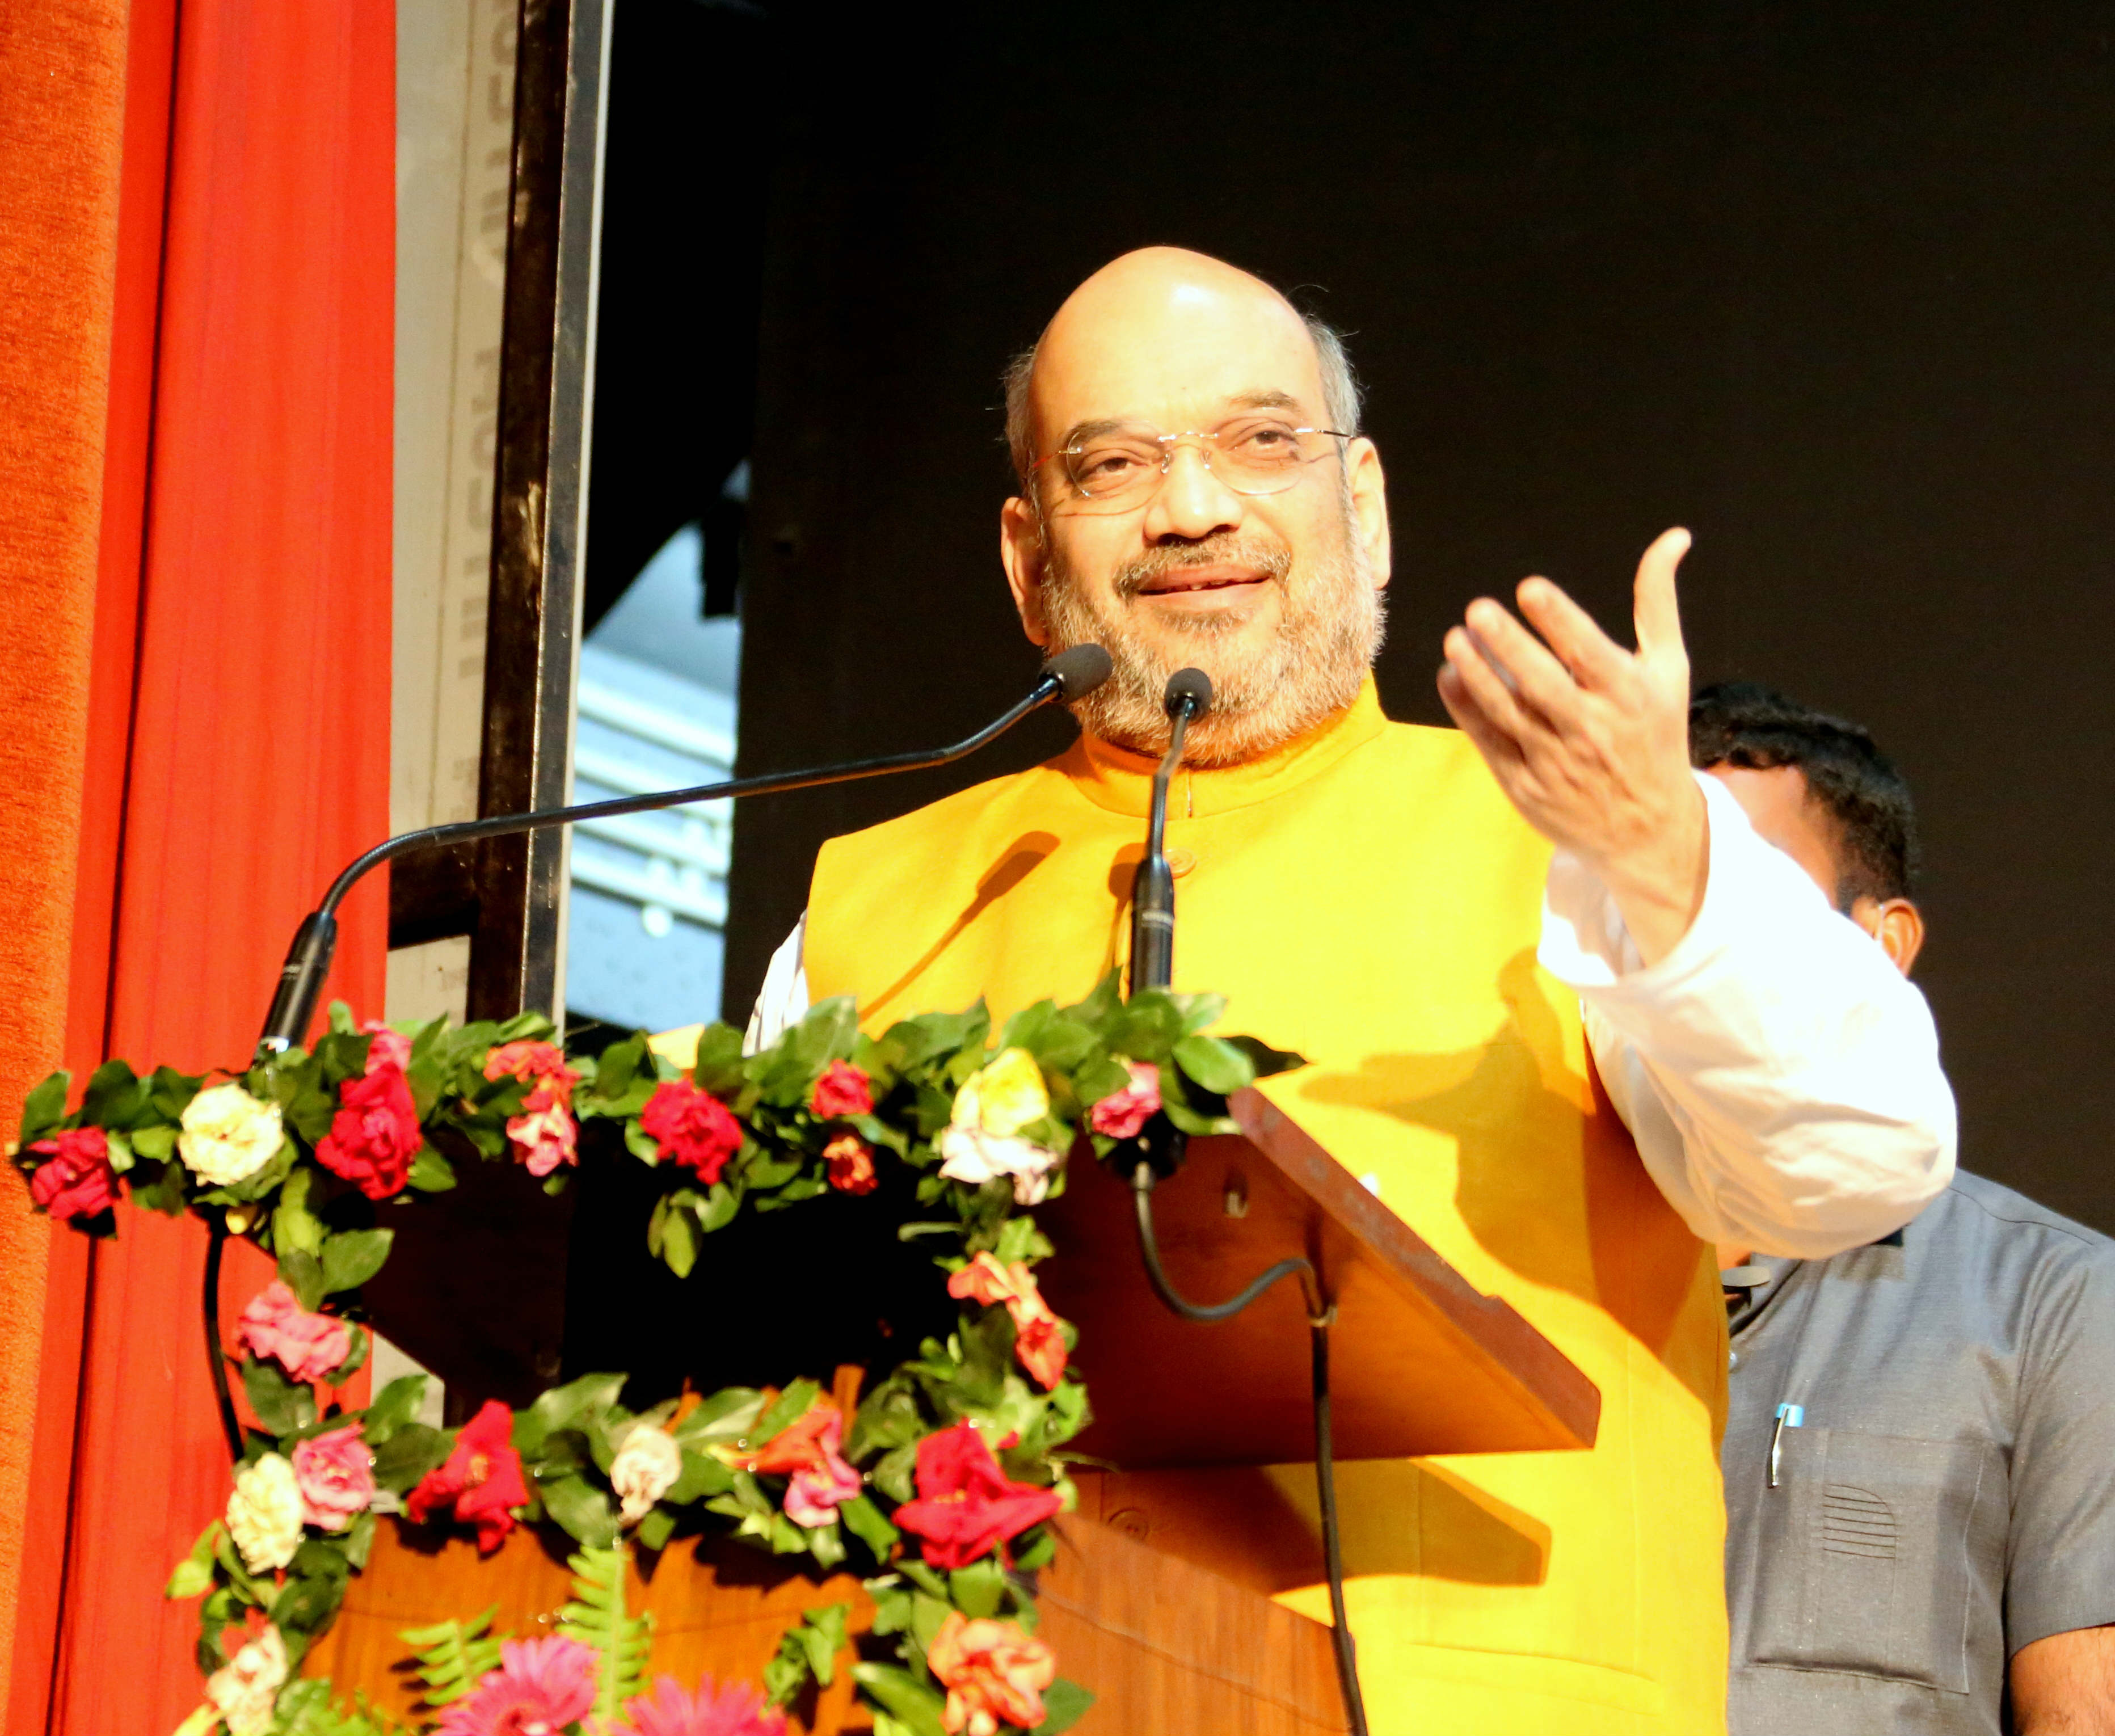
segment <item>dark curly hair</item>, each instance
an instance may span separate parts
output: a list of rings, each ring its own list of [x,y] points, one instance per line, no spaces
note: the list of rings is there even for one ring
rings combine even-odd
[[[1835,902],[1846,912],[1861,895],[1881,900],[1910,896],[1919,865],[1915,815],[1909,787],[1897,769],[1879,751],[1869,732],[1860,725],[1816,711],[1771,688],[1752,682],[1729,682],[1709,686],[1695,694],[1689,713],[1691,763],[1700,769],[1723,764],[1756,769],[1793,765],[1837,826],[1839,875]]]

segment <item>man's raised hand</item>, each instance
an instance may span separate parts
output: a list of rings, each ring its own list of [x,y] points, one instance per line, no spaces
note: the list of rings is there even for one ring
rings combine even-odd
[[[1529,577],[1517,589],[1519,608],[1539,638],[1495,600],[1480,598],[1446,637],[1438,691],[1456,723],[1471,737],[1517,810],[1544,835],[1581,857],[1608,884],[1648,966],[1666,956],[1686,932],[1702,902],[1709,860],[1705,803],[1691,774],[1688,751],[1689,667],[1678,615],[1675,575],[1691,538],[1679,527],[1662,534],[1640,560],[1633,595],[1637,650],[1627,651],[1608,638],[1584,610],[1547,578]]]

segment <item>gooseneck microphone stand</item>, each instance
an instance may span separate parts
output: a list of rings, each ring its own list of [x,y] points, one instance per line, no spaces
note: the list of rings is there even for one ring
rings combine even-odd
[[[1323,1297],[1319,1274],[1309,1260],[1296,1256],[1275,1263],[1228,1300],[1215,1304],[1195,1304],[1179,1293],[1165,1273],[1157,1242],[1151,1197],[1158,1179],[1180,1167],[1187,1136],[1163,1119],[1153,1129],[1131,1177],[1140,1256],[1150,1285],[1163,1304],[1181,1318],[1204,1324],[1225,1320],[1240,1314],[1285,1277],[1298,1276],[1310,1324],[1318,1493],[1333,1622],[1331,1640],[1351,1736],[1368,1736],[1368,1728],[1344,1596],[1340,1523],[1335,1485],[1330,1394],[1328,1330],[1336,1311]],[[1192,667],[1176,672],[1164,689],[1163,705],[1171,720],[1170,743],[1154,775],[1145,855],[1134,875],[1130,985],[1131,992],[1171,986],[1174,922],[1173,878],[1163,847],[1171,776],[1181,764],[1189,723],[1209,711],[1213,696],[1209,678]]]
[[[1107,681],[1113,668],[1108,654],[1098,645],[1081,645],[1049,658],[1029,693],[984,728],[948,747],[888,755],[830,766],[767,774],[522,814],[498,815],[429,827],[389,838],[356,859],[333,881],[317,909],[303,920],[294,939],[257,1047],[256,1064],[262,1064],[301,1041],[311,1022],[334,953],[337,929],[335,912],[354,885],[369,871],[400,856],[473,840],[712,800],[774,793],[947,765],[978,751],[1047,702],[1080,699]]]
[[[1112,673],[1112,659],[1101,645],[1089,644],[1072,647],[1047,659],[1028,694],[984,728],[948,747],[878,756],[837,765],[764,775],[522,814],[498,815],[422,829],[386,840],[351,862],[331,884],[319,906],[303,920],[291,944],[252,1063],[266,1066],[304,1040],[331,965],[337,936],[337,910],[354,885],[369,871],[398,857],[463,842],[710,800],[779,792],[946,765],[970,755],[998,738],[1031,712],[1053,700],[1075,701],[1099,687]],[[227,1227],[217,1215],[211,1221],[204,1294],[204,1322],[222,1424],[232,1459],[240,1462],[244,1444],[227,1376],[219,1321],[218,1279]]]

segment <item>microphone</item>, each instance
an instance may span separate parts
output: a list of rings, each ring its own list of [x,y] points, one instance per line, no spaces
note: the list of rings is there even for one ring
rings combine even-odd
[[[300,1043],[308,1029],[334,954],[337,930],[335,912],[355,884],[369,870],[397,857],[457,843],[557,826],[582,820],[628,814],[721,798],[774,793],[946,765],[978,751],[1045,703],[1076,701],[1106,682],[1113,670],[1110,654],[1098,644],[1080,644],[1046,660],[1028,694],[977,733],[944,749],[899,753],[825,767],[758,776],[522,814],[499,815],[429,827],[389,838],[356,859],[333,882],[319,906],[302,921],[291,944],[256,1050],[255,1064],[261,1064]]]
[[[1133,876],[1130,986],[1131,993],[1171,985],[1174,908],[1172,876],[1163,851],[1168,783],[1181,760],[1188,725],[1209,710],[1213,696],[1210,678],[1196,668],[1184,668],[1170,677],[1163,693],[1163,706],[1172,720],[1170,744],[1154,776],[1145,853]]]

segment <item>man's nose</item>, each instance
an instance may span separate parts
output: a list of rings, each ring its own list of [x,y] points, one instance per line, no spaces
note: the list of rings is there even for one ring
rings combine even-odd
[[[1243,498],[1226,486],[1213,471],[1199,447],[1186,442],[1175,448],[1160,486],[1149,506],[1143,531],[1149,542],[1172,538],[1196,541],[1219,531],[1239,528],[1244,518]]]

